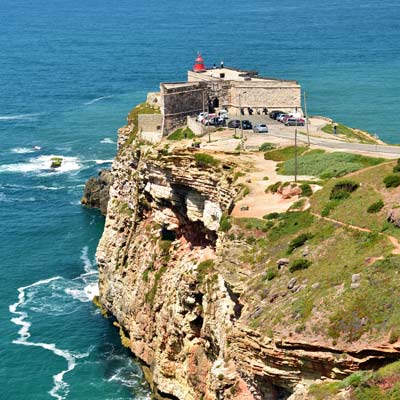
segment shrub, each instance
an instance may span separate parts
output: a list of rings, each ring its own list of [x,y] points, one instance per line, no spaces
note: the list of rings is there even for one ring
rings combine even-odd
[[[222,232],[227,232],[231,229],[232,225],[230,221],[230,218],[226,215],[222,215],[220,220],[219,229]]]
[[[306,183],[304,183],[300,185],[300,189],[302,190],[302,196],[309,197],[313,194],[312,188],[311,188],[310,184]]]
[[[393,169],[394,174],[395,173],[400,172],[400,165],[398,162]]]
[[[369,213],[378,213],[384,206],[384,204],[382,200],[380,200],[376,202],[371,204],[368,208],[367,211]]]
[[[270,281],[276,277],[276,272],[272,270],[268,270],[266,273],[265,278],[265,280]]]
[[[208,154],[202,153],[196,153],[194,156],[197,166],[202,167],[213,166],[217,166],[219,165],[219,161],[212,156]]]
[[[301,270],[306,269],[311,265],[311,261],[304,259],[296,259],[298,260],[294,260],[292,264],[290,265],[289,270],[290,272],[294,272],[298,270]]]
[[[303,198],[295,202],[289,207],[288,211],[301,210],[304,208],[306,200]]]
[[[168,136],[167,139],[170,140],[176,141],[186,139],[191,139],[195,137],[194,133],[193,132],[190,128],[187,127],[183,129],[182,128],[177,130]]]
[[[266,190],[266,192],[276,193],[280,187],[282,183],[282,182],[278,181],[280,182],[277,182],[268,186]]]
[[[267,219],[270,220],[279,218],[280,214],[276,212],[272,212],[274,213],[270,213],[263,216],[263,219]]]
[[[198,279],[199,283],[203,283],[206,277],[213,269],[215,264],[214,265],[214,260],[210,259],[208,259],[198,264],[197,269],[198,275]]]
[[[162,252],[162,255],[165,255],[169,254],[169,251],[172,244],[172,241],[170,240],[160,240],[159,245],[159,246]]]
[[[263,143],[259,148],[259,151],[265,152],[266,151],[275,149],[276,146],[274,144],[266,142],[267,143]]]
[[[359,186],[360,185],[356,182],[349,180],[345,180],[335,184],[331,190],[330,197],[331,200],[342,200],[348,198],[352,192],[356,190]]]
[[[299,235],[291,241],[288,248],[287,253],[290,254],[297,248],[302,246],[305,242],[313,237],[314,236],[310,233],[303,233]]]
[[[385,177],[383,181],[386,187],[386,188],[397,187],[400,185],[400,176],[398,175],[389,175]]]
[[[330,214],[330,213],[340,202],[340,200],[333,200],[329,202],[328,202],[322,210],[321,212],[321,216],[326,217]]]

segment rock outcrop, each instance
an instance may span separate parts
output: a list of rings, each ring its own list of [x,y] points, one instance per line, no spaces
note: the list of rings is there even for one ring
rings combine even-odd
[[[247,301],[245,279],[251,279],[251,272],[244,269],[237,254],[240,245],[219,230],[221,217],[227,215],[240,188],[233,182],[234,163],[224,160],[199,167],[195,155],[201,150],[181,148],[153,147],[135,143],[127,145],[129,128],[120,129],[119,152],[112,166],[112,182],[104,232],[97,250],[99,273],[100,301],[105,310],[114,316],[120,327],[124,342],[151,372],[153,382],[158,393],[171,399],[188,400],[235,399],[240,400],[287,399],[294,391],[298,400],[308,383],[321,377],[342,378],[358,369],[377,364],[382,360],[398,357],[398,349],[387,347],[358,350],[354,348],[339,349],[332,345],[285,334],[270,335],[261,332],[248,322],[257,317],[261,304],[253,309]],[[283,267],[289,262],[283,258],[280,263]],[[275,300],[271,293],[268,304]],[[231,267],[226,268],[228,257]]]
[[[112,175],[110,170],[104,170],[101,170],[97,178],[92,177],[86,182],[83,196],[81,200],[81,204],[85,205],[91,208],[99,208],[102,214],[106,215],[109,198],[110,187],[112,183]]]

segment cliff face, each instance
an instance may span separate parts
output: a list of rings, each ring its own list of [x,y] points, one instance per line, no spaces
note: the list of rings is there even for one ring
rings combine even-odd
[[[136,145],[124,146],[128,138],[129,128],[120,131],[120,150],[112,168],[113,183],[111,187],[105,229],[97,251],[97,259],[100,275],[100,300],[105,309],[114,316],[120,326],[124,342],[138,358],[148,366],[159,394],[182,400],[215,399],[287,399],[296,387],[296,399],[306,398],[301,386],[322,376],[343,377],[363,366],[369,366],[387,357],[395,356],[397,349],[373,348],[361,351],[349,348],[339,350],[325,341],[317,342],[301,335],[269,335],[262,333],[250,323],[256,317],[260,308],[247,292],[246,282],[250,281],[252,274],[240,260],[240,254],[249,247],[244,243],[233,240],[219,230],[221,216],[228,212],[240,188],[233,183],[234,162],[227,160],[214,163],[212,159],[203,159],[198,151],[182,148],[173,149],[148,147]],[[266,302],[267,306],[275,300],[274,296]]]

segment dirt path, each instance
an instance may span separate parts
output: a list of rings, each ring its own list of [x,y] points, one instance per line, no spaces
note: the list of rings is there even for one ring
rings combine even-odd
[[[317,213],[311,212],[312,215],[318,218],[323,219],[330,222],[356,230],[369,233],[373,232],[371,229],[359,227],[360,226],[353,225],[336,220],[328,217],[324,217],[321,215]],[[398,240],[394,237],[390,235],[387,235],[383,233],[379,233],[379,235],[385,236],[395,248],[391,251],[393,255],[399,255],[400,253],[400,244]],[[379,257],[375,259],[380,259]]]

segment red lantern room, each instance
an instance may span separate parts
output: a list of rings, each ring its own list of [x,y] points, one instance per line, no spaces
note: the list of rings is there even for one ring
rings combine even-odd
[[[198,53],[198,55],[195,61],[195,64],[193,70],[196,72],[202,72],[206,70],[204,63],[204,59],[202,57],[200,53]]]

